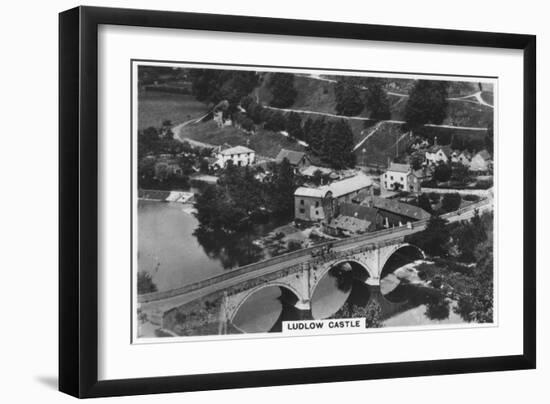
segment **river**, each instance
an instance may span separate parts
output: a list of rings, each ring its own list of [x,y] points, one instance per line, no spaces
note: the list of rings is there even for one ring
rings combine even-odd
[[[138,270],[148,272],[159,292],[173,289],[218,275],[230,269],[266,258],[264,251],[252,242],[267,233],[283,223],[271,219],[265,223],[255,225],[249,233],[226,236],[218,234],[207,234],[199,230],[199,222],[192,213],[193,208],[191,204],[172,203],[140,200],[138,204]]]
[[[276,332],[281,330],[282,321],[306,319],[324,319],[333,316],[338,317],[338,312],[344,304],[364,307],[375,302],[379,305],[381,325],[385,327],[408,326],[424,326],[446,324],[461,324],[466,322],[452,310],[456,307],[456,302],[430,293],[426,293],[429,289],[419,285],[412,285],[396,280],[395,276],[389,276],[381,280],[381,287],[370,287],[356,280],[345,280],[346,285],[342,286],[342,277],[336,274],[328,273],[319,283],[311,300],[311,312],[302,312],[287,304],[281,298],[282,292],[279,287],[270,287],[261,290],[249,298],[240,308],[233,321],[238,332]]]
[[[268,287],[251,296],[238,311],[233,322],[237,331],[250,332],[279,331],[283,321],[309,318],[320,319],[332,316],[345,304],[363,307],[374,300],[380,307],[383,326],[402,326],[464,323],[463,319],[452,310],[457,303],[425,292],[429,289],[410,278],[404,268],[401,261],[382,279],[380,288],[372,288],[340,271],[330,271],[318,284],[312,298],[311,311],[304,313],[283,302],[281,289],[277,287]],[[220,274],[229,269],[264,258],[264,252],[252,242],[282,224],[271,222],[256,226],[249,234],[229,237],[213,237],[197,232],[199,224],[191,212],[192,205],[139,200],[138,205],[138,270],[149,272],[159,291],[173,289]]]

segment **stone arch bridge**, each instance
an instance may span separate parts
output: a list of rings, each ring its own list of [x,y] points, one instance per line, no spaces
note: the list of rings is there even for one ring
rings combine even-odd
[[[281,298],[288,304],[293,305],[297,310],[311,311],[311,301],[318,284],[329,271],[343,263],[354,263],[353,277],[371,286],[377,287],[391,257],[398,253],[410,262],[425,257],[424,252],[415,246],[404,242],[403,236],[379,242],[362,244],[347,248],[346,240],[341,240],[343,245],[336,243],[329,248],[307,249],[310,251],[297,251],[298,258],[291,253],[281,261],[274,259],[277,269],[269,270],[269,259],[264,264],[264,268],[256,267],[238,276],[214,284],[196,288],[190,287],[188,291],[180,294],[170,291],[164,297],[161,292],[156,300],[152,295],[141,295],[140,309],[147,314],[150,321],[166,330],[171,330],[180,322],[183,314],[208,311],[209,315],[204,317],[204,321],[218,324],[218,333],[222,334],[227,332],[227,328],[232,322],[242,305],[257,292],[268,287],[279,287],[282,292]]]
[[[424,253],[420,248],[400,240],[387,243],[370,245],[347,252],[341,253],[327,253],[305,264],[301,264],[288,270],[280,277],[265,281],[240,291],[224,291],[222,302],[220,306],[220,314],[223,322],[231,323],[242,305],[253,295],[262,289],[275,286],[280,287],[283,292],[282,298],[288,303],[300,310],[310,311],[312,298],[319,283],[330,270],[344,263],[356,263],[353,277],[371,286],[379,286],[386,264],[393,255],[400,251],[407,255],[411,261],[425,257]]]

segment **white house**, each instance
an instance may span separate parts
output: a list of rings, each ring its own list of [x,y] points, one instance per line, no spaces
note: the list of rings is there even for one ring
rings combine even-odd
[[[421,187],[419,176],[413,172],[410,166],[406,164],[391,163],[386,172],[381,177],[381,187],[387,190],[396,190],[396,185],[401,190],[409,192],[419,192]]]
[[[453,160],[454,163],[459,163],[469,168],[472,157],[472,155],[466,150],[465,150],[459,153],[457,151],[457,155]]]
[[[491,163],[491,157],[487,150],[482,150],[473,156],[470,163],[469,168],[472,171],[479,172],[483,172],[488,171]]]
[[[426,161],[430,164],[437,165],[440,161],[446,163],[450,161],[452,157],[452,149],[448,146],[433,146],[427,150],[426,149],[425,155]]]
[[[254,150],[248,148],[243,146],[237,146],[231,148],[219,151],[216,155],[216,162],[215,164],[222,168],[226,166],[228,161],[232,161],[235,166],[243,166],[252,165],[255,160],[255,154]]]

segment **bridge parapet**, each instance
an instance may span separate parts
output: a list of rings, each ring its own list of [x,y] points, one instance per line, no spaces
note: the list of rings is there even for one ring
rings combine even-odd
[[[258,271],[270,266],[274,266],[289,261],[301,258],[311,257],[311,253],[317,249],[324,247],[333,246],[333,248],[339,248],[364,241],[368,245],[360,248],[374,248],[382,246],[386,243],[392,244],[397,239],[402,239],[402,236],[382,242],[378,242],[368,243],[368,241],[387,236],[396,233],[402,233],[406,226],[404,226],[382,230],[340,240],[327,242],[311,247],[292,252],[238,268],[217,276],[172,290],[139,295],[138,300],[139,303],[147,303],[184,295],[240,276]],[[453,212],[440,216],[446,219],[452,219],[471,212],[476,209],[489,208],[492,206],[492,200],[486,199],[472,204]],[[411,224],[410,231],[406,234],[411,234],[424,229],[429,219],[424,219]],[[315,266],[315,259],[311,259],[312,262]]]

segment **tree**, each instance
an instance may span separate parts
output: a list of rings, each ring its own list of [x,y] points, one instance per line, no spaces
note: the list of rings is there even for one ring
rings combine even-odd
[[[355,164],[355,156],[353,152],[354,143],[353,138],[353,134],[350,127],[344,120],[341,119],[337,121],[328,123],[323,129],[322,134],[322,141],[320,149],[321,149],[318,153],[324,161],[330,164],[333,168],[338,169],[353,167]]]
[[[230,113],[234,112],[241,99],[252,91],[258,85],[258,76],[255,71],[233,70],[201,69],[191,69],[189,72],[189,78],[192,83],[192,92],[199,101],[208,102],[216,104],[223,100],[227,100],[230,104],[229,109]]]
[[[271,130],[276,132],[284,130],[286,126],[286,120],[284,116],[281,112],[277,111],[275,111],[270,113],[266,121],[265,120],[264,128],[268,130]]]
[[[470,179],[468,167],[460,163],[453,163],[451,167],[452,169],[451,179],[462,184],[463,184],[467,183]]]
[[[296,188],[295,184],[294,171],[287,158],[284,158],[282,162],[276,166],[271,180],[268,186],[268,203],[272,212],[276,215],[282,217],[292,217],[294,210],[294,193]]]
[[[352,82],[344,78],[336,84],[335,91],[336,104],[335,106],[336,114],[348,116],[355,116],[361,113],[364,107],[359,90],[357,88]]]
[[[430,192],[429,195],[430,202],[433,204],[436,204],[440,201],[441,197],[439,193],[435,192]]]
[[[241,126],[245,131],[249,131],[249,132],[254,130],[254,122],[251,118],[247,117],[244,117],[241,122]]]
[[[456,211],[460,207],[461,201],[461,197],[459,193],[446,193],[443,197],[441,207],[444,212],[451,212]]]
[[[288,251],[294,251],[298,250],[302,248],[302,244],[300,241],[291,239],[291,240],[288,241],[287,246]]]
[[[436,181],[441,182],[445,182],[449,180],[451,178],[452,172],[451,166],[447,164],[440,161],[436,166],[433,173],[433,177]]]
[[[207,159],[203,159],[200,161],[200,165],[199,169],[201,173],[208,173],[209,171],[209,163]]]
[[[249,95],[244,95],[246,96],[242,97],[239,104],[245,111],[250,112],[248,111],[251,105],[255,104],[255,101],[253,97]]]
[[[324,141],[324,133],[325,133],[327,124],[324,118],[320,118],[313,120],[310,118],[307,119],[304,125],[304,134],[305,140],[308,144],[310,149],[317,155],[321,155]]]
[[[154,282],[153,283],[152,277],[148,272],[142,271],[138,271],[138,281],[137,286],[138,290],[138,294],[143,294],[156,292],[157,291],[157,287]]]
[[[288,116],[286,122],[286,130],[289,134],[291,136],[297,139],[304,139],[304,132],[301,125],[302,121],[299,114],[295,112],[291,112]]]
[[[312,181],[316,186],[318,186],[322,184],[323,176],[323,174],[321,170],[318,169],[313,172]]]
[[[483,241],[478,243],[475,252],[476,265],[472,274],[468,293],[463,294],[459,297],[456,311],[467,321],[472,321],[480,323],[493,322],[493,277],[493,249],[492,226],[492,216],[491,214],[489,228],[486,229],[487,233],[487,238]]]
[[[270,88],[273,98],[271,102],[271,106],[279,108],[286,108],[292,106],[297,95],[297,91],[294,87],[294,75],[289,73],[272,73],[268,83],[268,88]]]
[[[418,170],[422,168],[422,165],[424,161],[424,157],[421,153],[418,152],[414,153],[410,156],[410,163],[412,170]]]
[[[435,256],[447,256],[447,246],[450,239],[450,232],[447,226],[447,221],[439,216],[432,215],[425,230],[407,237],[408,242],[417,246],[429,254]]]
[[[261,106],[261,105],[255,102],[253,102],[248,105],[248,108],[246,108],[248,116],[249,116],[256,125],[260,124],[264,119],[264,110],[269,111]]]
[[[387,120],[391,118],[391,113],[389,101],[386,92],[383,87],[381,80],[373,78],[368,81],[365,102],[370,118],[378,120]]]
[[[423,193],[418,196],[417,200],[418,206],[427,212],[430,213],[432,212],[432,208],[431,205],[430,200],[427,194]]]
[[[336,314],[330,317],[333,318],[365,318],[366,322],[366,328],[379,328],[383,326],[382,321],[382,312],[380,304],[374,300],[372,300],[365,306],[351,305],[346,302],[342,307]]]
[[[447,99],[448,93],[448,83],[443,81],[427,80],[418,80],[409,95],[405,110],[405,115],[406,127],[409,129],[415,129],[428,123],[435,124],[441,124],[446,116],[448,103]]]

